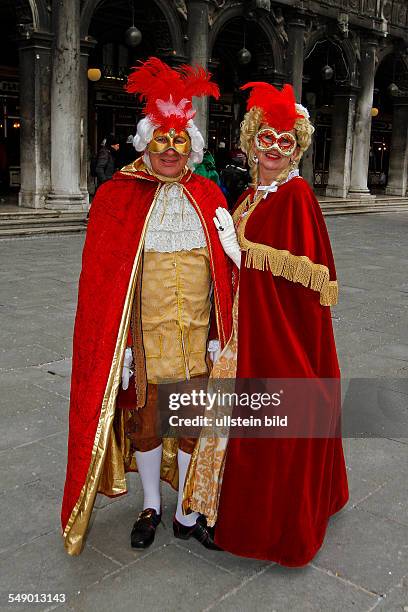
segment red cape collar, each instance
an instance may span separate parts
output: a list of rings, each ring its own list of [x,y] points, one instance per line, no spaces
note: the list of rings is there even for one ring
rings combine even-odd
[[[152,173],[143,162],[143,158],[140,157],[130,164],[124,167],[113,176],[113,180],[132,179],[141,179],[156,183],[164,183],[171,182]],[[183,184],[187,183],[190,179],[192,174],[192,169],[186,169],[183,175],[178,181],[173,181]]]

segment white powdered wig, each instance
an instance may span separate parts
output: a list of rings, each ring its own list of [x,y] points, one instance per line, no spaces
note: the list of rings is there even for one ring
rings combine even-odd
[[[195,164],[201,163],[203,157],[203,151],[205,144],[204,139],[197,127],[191,119],[187,124],[186,130],[190,137],[192,149],[188,159],[188,165],[193,168]],[[154,131],[158,126],[152,123],[148,115],[138,122],[137,127],[137,132],[133,140],[133,144],[136,150],[140,152],[145,151],[150,141],[152,140]],[[146,151],[143,157],[145,163],[150,169],[151,167],[148,151]]]
[[[308,119],[310,118],[310,114],[307,108],[302,105],[303,104],[296,103],[295,105],[296,107],[296,111],[304,116]]]

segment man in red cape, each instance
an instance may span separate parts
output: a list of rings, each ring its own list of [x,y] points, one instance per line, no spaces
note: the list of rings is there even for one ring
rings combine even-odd
[[[174,524],[175,537],[195,537],[208,547],[214,547],[211,533],[202,517],[195,513],[184,517],[181,507],[184,482],[195,441],[189,438],[160,440],[156,431],[157,385],[163,379],[181,380],[208,374],[207,347],[212,355],[227,342],[231,328],[230,266],[219,241],[212,219],[217,206],[226,206],[222,193],[214,183],[192,173],[187,164],[201,161],[204,141],[193,121],[192,96],[218,95],[218,88],[202,68],[182,67],[174,71],[156,58],[150,58],[129,76],[127,90],[145,101],[145,118],[139,122],[134,144],[143,156],[117,173],[99,189],[92,205],[83,255],[74,338],[70,409],[67,474],[62,509],[62,525],[66,548],[69,554],[80,554],[97,491],[113,497],[127,492],[125,471],[139,469],[144,493],[144,506],[132,530],[131,543],[135,548],[145,548],[151,544],[161,518],[160,495],[160,476],[180,492]],[[210,316],[213,322],[213,340],[208,342]],[[135,377],[129,380],[131,366]]]

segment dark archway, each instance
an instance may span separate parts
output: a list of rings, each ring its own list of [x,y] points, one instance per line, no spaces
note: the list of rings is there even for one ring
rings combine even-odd
[[[282,62],[283,50],[281,45],[271,24],[265,20],[246,19],[242,6],[235,6],[223,11],[215,22],[210,34],[210,65],[216,81],[219,84],[222,96],[218,102],[210,101],[209,147],[214,149],[221,140],[226,143],[227,148],[233,147],[239,141],[239,126],[244,114],[247,97],[246,93],[240,91],[240,87],[248,81],[259,80],[277,84],[282,82],[283,70]],[[245,46],[252,56],[248,64],[242,64],[239,59],[239,51]]]
[[[89,56],[89,67],[99,67],[103,75],[99,82],[89,84],[89,144],[93,155],[103,139],[111,132],[123,140],[136,131],[135,127],[140,115],[140,107],[135,98],[125,93],[123,89],[130,68],[151,55],[160,57],[170,64],[180,61],[181,31],[178,15],[174,13],[169,5],[158,0],[144,0],[135,3],[135,23],[142,33],[141,43],[135,48],[127,47],[125,40],[125,33],[132,23],[131,3],[127,0],[90,0],[83,6],[82,19],[83,36],[85,31],[90,38],[98,41]],[[171,13],[170,23],[167,19]]]
[[[19,94],[20,88],[19,45],[18,41],[19,37],[27,40],[38,30],[47,30],[49,26],[49,15],[43,0],[4,0],[0,4],[0,121],[0,192],[4,194],[15,193],[20,185],[20,98]]]
[[[376,110],[372,122],[368,178],[368,186],[373,193],[382,193],[387,185],[389,168],[393,120],[394,116],[394,104],[396,97],[402,94],[408,95],[408,68],[405,58],[391,47],[387,47],[380,56],[374,80],[374,95],[373,106]]]
[[[161,18],[159,22],[164,19],[168,29],[169,35],[169,47],[174,50],[176,55],[184,55],[184,49],[183,32],[178,14],[172,4],[165,0],[148,0],[148,3],[138,2],[135,4],[136,12],[135,16],[137,25],[141,29],[140,24],[144,22],[144,18],[146,14],[146,6],[155,5]],[[81,37],[84,38],[89,34],[92,21],[96,15],[101,13],[106,10],[112,10],[114,4],[112,26],[118,20],[125,16],[127,17],[127,28],[130,24],[130,6],[128,0],[115,2],[111,0],[84,0],[81,12]]]

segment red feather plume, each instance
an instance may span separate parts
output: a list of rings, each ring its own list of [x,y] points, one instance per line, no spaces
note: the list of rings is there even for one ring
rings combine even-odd
[[[210,95],[219,98],[219,87],[211,81],[211,74],[200,66],[193,67],[188,65],[183,65],[176,69],[171,68],[156,57],[151,57],[146,61],[139,64],[129,76],[126,88],[127,92],[136,94],[140,100],[145,103],[144,110],[154,124],[166,130],[173,128],[177,131],[185,129],[188,121],[194,117],[195,112],[192,106],[192,96],[198,96]]]
[[[242,90],[252,88],[247,104],[247,111],[254,107],[260,107],[263,111],[263,120],[266,123],[280,132],[293,130],[297,118],[302,117],[296,110],[296,101],[292,85],[285,84],[280,91],[272,85],[264,82],[250,82],[241,87]]]

